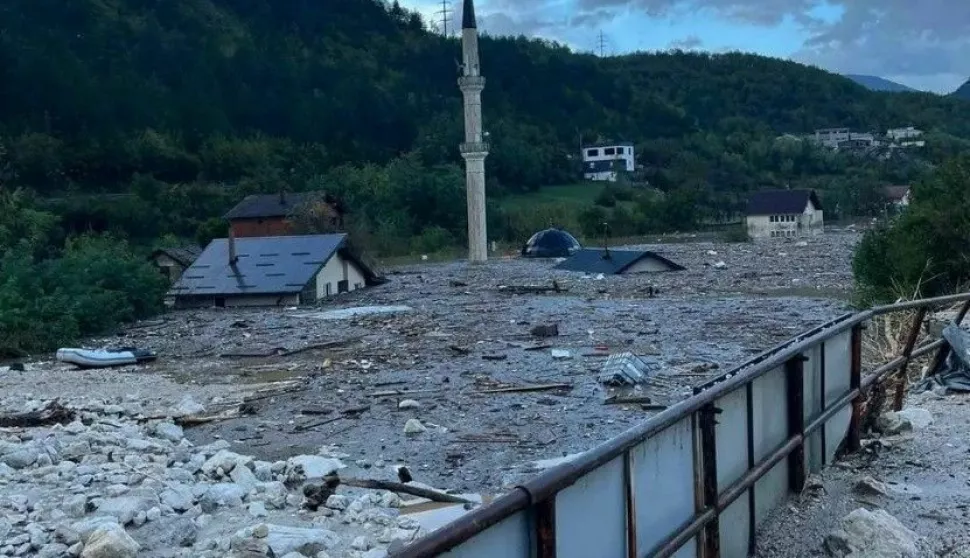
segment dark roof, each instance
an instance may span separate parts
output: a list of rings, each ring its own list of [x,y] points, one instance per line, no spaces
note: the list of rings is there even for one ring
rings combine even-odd
[[[795,214],[803,212],[810,200],[818,210],[822,209],[819,199],[813,190],[767,190],[753,193],[749,199],[747,215]]]
[[[184,267],[189,267],[201,254],[203,250],[198,246],[191,245],[175,248],[162,248],[155,250],[152,254],[153,259],[162,254],[166,255]]]
[[[463,18],[462,29],[476,29],[477,27],[473,0],[464,0],[463,9]]]
[[[910,190],[910,186],[900,185],[895,185],[891,186],[886,186],[884,190],[886,197],[894,201],[901,201],[908,194]]]
[[[560,229],[550,228],[536,233],[526,242],[521,251],[522,257],[547,258],[568,257],[582,248],[579,242],[569,233]]]
[[[251,195],[246,197],[223,216],[228,220],[261,218],[286,217],[292,214],[294,210],[315,198],[315,194],[303,193],[287,193],[283,194],[267,194]]]
[[[621,141],[617,142],[602,142],[586,145],[583,146],[583,149],[591,148],[612,147],[622,146],[627,147],[633,147],[635,143],[626,141]]]
[[[622,274],[630,267],[644,259],[654,259],[666,265],[670,271],[681,271],[685,268],[654,252],[635,250],[624,250],[584,249],[577,252],[572,256],[554,267],[562,270],[583,272],[593,274]],[[608,257],[604,256],[608,253]]]
[[[238,261],[232,267],[229,262],[228,239],[217,239],[212,241],[169,291],[170,296],[196,296],[270,294],[300,293],[318,272],[338,251],[359,266],[369,283],[375,282],[376,274],[349,250],[345,234],[319,235],[236,238],[235,242]]]

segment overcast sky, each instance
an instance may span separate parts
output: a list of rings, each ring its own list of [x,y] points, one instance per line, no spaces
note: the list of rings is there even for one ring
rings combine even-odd
[[[617,54],[640,50],[658,50],[675,48],[711,51],[739,50],[810,63],[835,72],[877,75],[923,90],[948,93],[970,78],[970,1],[964,0],[476,0],[480,27],[490,34],[521,34],[557,40],[577,50],[598,51],[600,32],[604,35],[606,52]],[[432,21],[441,7],[440,0],[399,0],[404,6],[416,9]],[[460,0],[447,0],[450,9],[460,12]]]

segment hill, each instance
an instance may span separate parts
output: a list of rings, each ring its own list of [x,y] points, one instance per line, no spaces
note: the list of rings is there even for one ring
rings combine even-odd
[[[49,197],[81,192],[135,192],[134,199],[101,203],[63,201],[48,205],[69,231],[116,229],[140,243],[151,243],[163,235],[210,237],[221,232],[219,220],[208,222],[244,193],[282,189],[326,188],[343,196],[362,230],[388,242],[382,249],[405,249],[415,235],[450,243],[464,234],[460,158],[456,148],[462,137],[461,101],[456,82],[460,44],[429,32],[418,14],[375,0],[111,0],[7,0],[0,13],[0,148],[8,184],[23,186]],[[488,162],[490,197],[532,191],[544,185],[576,182],[578,142],[612,138],[635,142],[643,170],[636,178],[669,193],[696,212],[729,213],[742,206],[746,191],[793,182],[830,191],[845,212],[869,212],[872,204],[834,184],[909,181],[921,171],[919,160],[870,164],[803,145],[778,144],[776,136],[833,126],[878,130],[906,123],[947,136],[970,137],[970,115],[958,100],[918,93],[888,95],[869,91],[840,76],[786,61],[744,54],[661,53],[599,58],[542,40],[485,37],[482,42],[485,120],[493,148]],[[525,210],[515,220],[498,209],[489,230],[515,237],[534,225]],[[645,199],[630,219],[629,227],[644,228],[652,203]],[[629,216],[617,212],[609,216],[620,223]],[[651,221],[650,228],[675,226]]]
[[[892,92],[917,92],[917,90],[907,86],[876,76],[852,74],[846,74],[845,77],[873,91]]]
[[[970,81],[968,81],[951,94],[952,97],[963,99],[970,99]]]

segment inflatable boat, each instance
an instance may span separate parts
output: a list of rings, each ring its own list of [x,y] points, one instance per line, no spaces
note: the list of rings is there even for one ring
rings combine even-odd
[[[73,364],[82,368],[101,368],[137,364],[156,360],[156,355],[150,351],[136,348],[126,348],[115,350],[93,350],[73,348],[62,348],[57,350],[56,357],[57,361]]]

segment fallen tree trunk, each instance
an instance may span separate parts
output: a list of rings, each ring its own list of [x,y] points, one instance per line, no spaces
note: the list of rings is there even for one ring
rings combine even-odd
[[[437,502],[448,503],[475,504],[471,500],[433,490],[396,482],[371,479],[339,478],[341,477],[334,475],[326,478],[327,481],[335,480],[344,485],[360,488],[391,491],[391,492],[407,494],[423,498]]]
[[[66,424],[72,422],[76,415],[75,411],[61,405],[58,399],[50,402],[43,408],[39,410],[22,413],[17,413],[0,415],[0,427],[31,427],[48,426],[54,424]]]

